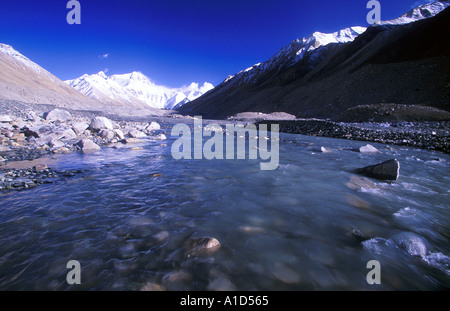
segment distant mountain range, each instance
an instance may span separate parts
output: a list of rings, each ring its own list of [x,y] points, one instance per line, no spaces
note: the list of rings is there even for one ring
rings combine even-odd
[[[361,27],[350,27],[331,34],[316,32],[311,37],[294,40],[268,60],[228,77],[212,91],[180,108],[181,112],[203,115],[210,118],[224,118],[238,113],[253,111],[269,113],[280,111],[291,113],[299,117],[308,117],[337,118],[348,109],[357,106],[390,103],[411,105],[415,104],[426,105],[448,110],[450,94],[449,75],[450,54],[449,43],[450,34],[449,1],[438,1],[418,7],[394,20],[379,22],[367,28]]]
[[[125,105],[130,103],[145,104],[152,108],[165,109],[170,109],[177,108],[199,97],[215,87],[211,84],[206,82],[201,86],[197,83],[192,83],[188,86],[177,88],[170,88],[154,84],[148,77],[139,72],[134,72],[127,74],[121,74],[108,76],[102,71],[96,74],[90,75],[86,74],[76,79],[64,81],[69,85],[81,93],[85,95],[103,102],[119,102]]]
[[[177,109],[183,113],[200,114],[206,117],[222,119],[242,112],[286,112],[301,117],[313,117],[337,119],[363,111],[362,107],[369,106],[373,112],[377,105],[392,104],[430,106],[448,111],[450,94],[450,6],[449,0],[436,2],[418,7],[394,20],[379,22],[367,28],[357,26],[348,28],[329,34],[317,32],[306,38],[294,40],[269,59],[228,77],[216,87],[206,82],[202,85],[195,83],[178,88],[173,88],[157,85],[140,72],[108,76],[104,72],[88,75],[64,82],[8,45],[0,43],[0,100],[15,100],[30,103],[46,104],[75,109],[102,110],[125,114],[133,111],[140,115],[151,114],[160,115],[165,113],[162,109]]]
[[[12,46],[0,43],[0,100],[13,100],[30,103],[47,104],[74,109],[102,110],[106,109],[113,110],[119,113],[129,113],[132,109],[134,114],[149,114],[160,115],[158,109],[172,109],[177,108],[195,99],[214,88],[212,84],[206,82],[202,85],[195,83],[178,88],[171,88],[157,85],[140,72],[134,72],[127,74],[107,76],[102,72],[91,75],[86,74],[76,79],[64,82],[16,50]]]

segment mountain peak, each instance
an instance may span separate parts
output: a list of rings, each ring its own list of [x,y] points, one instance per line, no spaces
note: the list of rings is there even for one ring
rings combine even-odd
[[[213,88],[212,84],[205,82],[202,86],[194,82],[187,86],[179,88],[170,88],[153,83],[147,76],[140,72],[136,71],[126,74],[117,74],[109,77],[101,70],[99,73],[91,75],[84,75],[74,80],[64,81],[69,85],[85,95],[97,99],[104,101],[116,101],[124,103],[136,103],[145,104],[151,107],[160,109],[164,108],[171,109],[176,106],[180,106],[188,102],[197,98]]]
[[[413,9],[407,13],[395,19],[388,21],[384,21],[376,22],[375,25],[400,25],[405,24],[432,17],[438,14],[445,9],[450,6],[450,1],[446,0],[440,0],[442,1],[437,1],[430,3],[422,5]]]
[[[97,77],[98,76],[106,80],[108,78],[105,73],[104,71],[101,71],[97,73]]]

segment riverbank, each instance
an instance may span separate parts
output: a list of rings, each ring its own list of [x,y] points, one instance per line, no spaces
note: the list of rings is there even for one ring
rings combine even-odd
[[[166,139],[164,131],[158,123],[135,121],[127,115],[127,122],[116,115],[116,122],[103,116],[100,112],[92,111],[75,111],[64,109],[60,109],[45,105],[34,105],[14,102],[0,104],[0,192],[7,190],[21,190],[31,188],[44,183],[48,183],[61,176],[68,177],[74,176],[74,172],[52,171],[51,164],[56,156],[73,152],[81,152],[86,153],[98,151],[104,146],[115,148],[135,148],[135,144],[140,143],[142,138],[146,138],[161,141]]]
[[[114,148],[132,148],[144,138],[160,141],[164,141],[171,130],[163,124],[192,123],[192,117],[169,113],[157,116],[140,116],[107,114],[96,111],[61,110],[50,105],[35,105],[16,102],[0,103],[0,191],[15,189],[20,190],[25,189],[34,184],[39,185],[42,178],[24,178],[34,174],[41,165],[45,165],[47,176],[39,176],[51,181],[52,176],[64,175],[64,172],[52,172],[50,163],[55,155],[76,152],[88,153],[100,150],[104,146]],[[223,126],[228,123],[279,124],[280,132],[354,140],[396,145],[403,145],[449,153],[449,136],[450,122],[446,121],[437,122],[347,123],[313,119],[297,119],[293,116],[285,114],[268,115],[248,112],[244,119],[234,118],[226,120],[203,120],[204,124],[217,123]],[[39,164],[34,161],[41,158]]]
[[[313,136],[318,136],[380,143],[387,144],[409,146],[424,149],[440,151],[447,153],[450,152],[449,144],[450,140],[450,121],[430,122],[390,122],[377,123],[373,122],[359,123],[351,123],[335,122],[326,120],[310,119],[304,119],[306,120],[260,121],[255,122],[258,124],[279,124],[280,128],[280,132]]]

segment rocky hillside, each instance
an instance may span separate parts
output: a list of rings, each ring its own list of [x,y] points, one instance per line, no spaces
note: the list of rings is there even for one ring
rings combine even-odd
[[[224,118],[241,112],[256,111],[267,113],[282,111],[306,118],[313,117],[336,119],[342,120],[342,114],[352,107],[371,107],[382,104],[411,105],[427,106],[449,111],[450,83],[450,40],[450,9],[446,9],[436,16],[406,24],[394,24],[384,23],[372,26],[349,43],[331,43],[306,54],[295,64],[281,64],[265,68],[249,79],[233,83],[234,77],[230,77],[212,91],[180,108],[182,112],[203,115],[210,118]]]

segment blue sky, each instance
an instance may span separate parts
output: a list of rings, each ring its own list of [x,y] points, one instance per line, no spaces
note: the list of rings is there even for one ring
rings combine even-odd
[[[85,73],[92,74],[105,69],[108,75],[141,71],[156,83],[173,87],[177,87],[195,82],[209,82],[217,85],[229,75],[268,59],[280,49],[295,39],[308,36],[315,31],[332,32],[351,26],[367,26],[366,16],[369,11],[366,7],[368,0],[318,0],[314,1],[288,0],[228,0],[224,1],[184,0],[79,0],[81,7],[81,25],[69,25],[66,21],[66,16],[69,11],[66,7],[68,0],[25,1],[21,0],[0,0],[0,42],[12,45],[17,50],[63,80],[75,78]],[[430,1],[404,0],[380,0],[382,20],[395,18],[409,11],[412,7]]]

